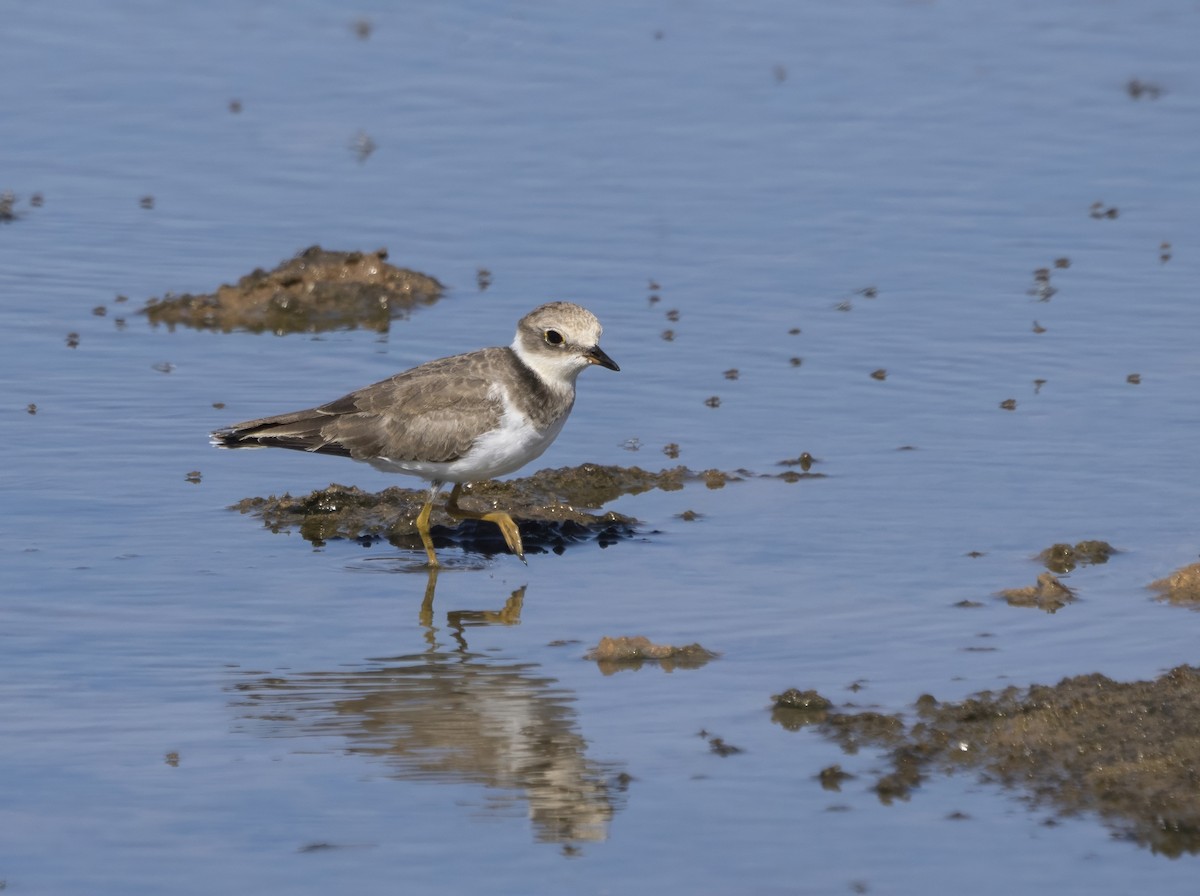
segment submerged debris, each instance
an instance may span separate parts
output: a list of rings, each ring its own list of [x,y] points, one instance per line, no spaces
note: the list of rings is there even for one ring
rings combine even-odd
[[[702,729],[697,735],[707,740],[711,752],[723,758],[745,752],[743,748],[737,746],[727,742],[722,737],[714,735],[707,731]]]
[[[1052,573],[1046,572],[1039,575],[1035,585],[1022,588],[1002,590],[999,594],[1012,606],[1037,608],[1052,614],[1068,604],[1078,600],[1073,590],[1060,582]]]
[[[1129,840],[1168,856],[1200,852],[1200,669],[1182,665],[1154,680],[1119,683],[1097,673],[1068,678],[1053,686],[1038,685],[977,694],[960,703],[941,703],[927,695],[917,701],[917,721],[909,727],[901,717],[869,712],[830,712],[820,731],[850,754],[865,746],[885,749],[892,767],[876,779],[873,788],[884,803],[907,798],[929,774],[968,770],[1021,794],[1035,807],[1053,809],[1060,817],[1091,811]]]
[[[1159,599],[1176,605],[1187,606],[1200,609],[1200,563],[1195,563],[1181,568],[1164,578],[1153,582],[1147,587],[1158,592]]]
[[[393,319],[407,316],[414,307],[435,303],[442,295],[443,286],[432,277],[388,264],[386,249],[370,253],[326,251],[315,245],[268,272],[259,269],[241,278],[235,286],[223,285],[209,295],[171,295],[148,301],[141,311],[154,325],[185,326],[206,330],[287,333],[364,328],[386,333]]]
[[[601,638],[599,644],[585,655],[585,659],[596,661],[604,675],[609,675],[626,668],[638,669],[646,662],[656,662],[666,671],[672,671],[676,668],[697,668],[716,658],[717,654],[696,643],[680,646],[654,644],[645,636],[621,637],[606,637]]]

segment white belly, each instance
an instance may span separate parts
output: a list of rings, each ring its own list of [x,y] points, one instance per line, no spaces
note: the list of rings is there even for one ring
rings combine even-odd
[[[451,462],[395,461],[380,459],[370,461],[376,468],[389,472],[406,473],[447,482],[462,483],[483,481],[514,472],[540,456],[559,435],[569,414],[569,410],[540,432],[522,415],[517,411],[504,395],[506,411],[501,418],[499,427],[479,437],[465,456]]]

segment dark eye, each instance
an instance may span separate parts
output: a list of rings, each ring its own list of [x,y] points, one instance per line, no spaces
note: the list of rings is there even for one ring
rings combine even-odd
[[[563,336],[556,330],[551,329],[546,331],[545,332],[544,337],[547,344],[555,346],[562,344],[564,340]]]

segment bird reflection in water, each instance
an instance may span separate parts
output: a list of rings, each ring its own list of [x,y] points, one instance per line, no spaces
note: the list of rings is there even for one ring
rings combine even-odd
[[[499,610],[459,610],[447,612],[447,625],[455,645],[442,645],[433,622],[437,569],[431,570],[419,617],[430,647],[420,654],[367,660],[358,668],[268,676],[258,674],[233,686],[244,729],[265,737],[338,736],[337,752],[361,754],[387,763],[394,778],[480,784],[501,798],[488,800],[488,809],[502,812],[523,797],[537,841],[561,843],[569,854],[577,843],[606,840],[609,823],[622,802],[628,776],[612,763],[602,763],[587,757],[587,743],[578,730],[572,694],[539,672],[536,664],[505,661],[469,650],[465,634],[470,626],[518,624],[526,587],[514,590]]]

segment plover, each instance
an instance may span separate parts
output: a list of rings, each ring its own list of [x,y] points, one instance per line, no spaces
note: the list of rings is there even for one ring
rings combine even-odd
[[[446,503],[446,511],[455,518],[496,522],[510,550],[525,561],[520,532],[509,514],[502,511],[477,512],[458,506],[463,484],[509,474],[540,456],[559,434],[574,404],[576,379],[583,369],[594,364],[616,371],[620,368],[597,344],[603,328],[595,316],[585,308],[568,302],[551,302],[535,309],[518,321],[515,338],[509,347],[493,347],[431,361],[314,408],[243,422],[212,432],[213,445],[229,448],[275,447],[348,457],[385,471],[419,476],[429,482],[429,494],[415,522],[431,567],[439,566],[428,527],[433,504],[445,482],[455,483]]]

